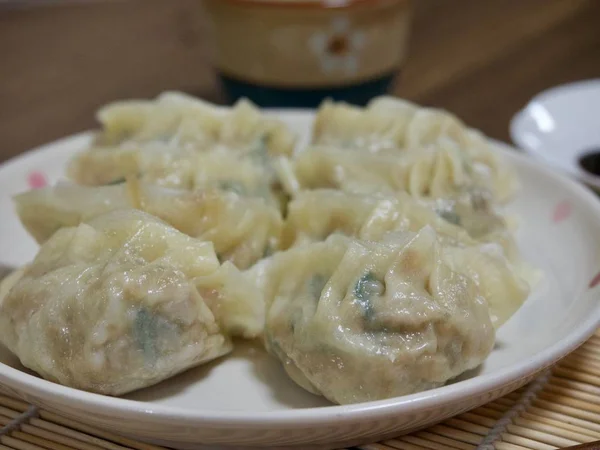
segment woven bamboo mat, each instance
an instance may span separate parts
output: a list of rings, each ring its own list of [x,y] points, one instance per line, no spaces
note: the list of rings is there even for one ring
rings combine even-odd
[[[528,385],[502,398],[425,430],[384,442],[358,447],[362,450],[472,450],[547,450],[569,447],[600,440],[600,330],[586,344]],[[163,448],[139,442],[81,424],[35,407],[15,398],[0,394],[0,450],[123,450],[127,449],[146,450],[164,450]],[[600,445],[585,448],[600,449]]]

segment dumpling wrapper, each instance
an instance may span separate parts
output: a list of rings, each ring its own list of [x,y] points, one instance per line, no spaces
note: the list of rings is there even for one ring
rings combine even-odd
[[[328,189],[317,189],[298,192],[288,205],[288,214],[285,221],[282,249],[308,242],[320,241],[335,233],[339,233],[365,240],[379,241],[389,232],[411,231],[416,232],[427,225],[431,225],[442,239],[449,244],[476,245],[476,241],[470,237],[465,230],[436,212],[432,205],[417,200],[402,192],[391,194],[357,194]]]
[[[451,146],[430,150],[408,151],[400,155],[376,154],[326,147],[312,147],[301,153],[291,162],[277,164],[279,175],[292,195],[297,195],[301,190],[312,189],[335,189],[358,194],[379,194],[392,195],[399,192],[404,192],[417,199],[427,202],[449,221],[461,226],[474,238],[495,241],[504,240],[507,247],[511,245],[506,222],[499,211],[490,192],[473,177],[472,171],[462,158],[459,151]]]
[[[475,245],[486,242],[499,244],[510,261],[520,260],[518,249],[503,218],[484,203],[477,208],[473,207],[468,194],[450,199],[434,199],[430,200],[416,199],[403,192],[383,194],[357,194],[328,189],[317,189],[299,192],[288,205],[288,214],[285,222],[282,249],[305,241],[321,240],[336,231],[362,239],[377,240],[390,231],[417,231],[426,225],[431,225],[447,245]]]
[[[454,115],[444,110],[433,108],[425,108],[405,100],[388,96],[373,98],[366,108],[367,112],[385,115],[399,116],[403,121],[410,116],[409,124],[406,131],[405,146],[410,148],[439,145],[442,141],[451,141],[461,148],[470,158],[480,178],[489,180],[496,199],[504,203],[513,198],[519,188],[519,183],[514,170],[492,148],[487,137],[477,130],[468,127]]]
[[[479,365],[492,350],[495,335],[486,301],[473,280],[452,270],[447,261],[448,256],[429,226],[417,233],[408,233],[397,236],[384,244],[357,240],[338,235],[331,236],[324,242],[300,246],[277,254],[253,268],[255,279],[262,283],[267,303],[265,338],[267,349],[281,360],[288,373],[299,385],[336,403],[345,404],[376,400],[409,394],[440,386],[450,379]]]
[[[193,156],[198,153],[215,151],[231,153],[239,158],[247,158],[253,160],[270,170],[268,156],[291,155],[294,149],[296,138],[282,122],[265,116],[248,101],[242,100],[230,109],[220,108],[184,94],[167,92],[152,101],[132,100],[112,103],[104,107],[96,114],[103,127],[89,149],[75,156],[69,165],[68,174],[71,179],[82,185],[106,185],[130,176],[146,177],[147,182],[160,175],[164,185],[166,179],[173,186],[180,187],[188,181],[185,177],[188,166],[193,163]]]
[[[429,205],[420,203],[403,193],[392,195],[361,195],[329,190],[316,190],[301,192],[290,204],[284,232],[283,248],[324,240],[332,234],[339,233],[360,239],[379,242],[394,238],[398,232],[419,232],[425,225],[433,228],[440,243],[445,247],[452,247],[453,258],[448,261],[454,271],[463,273],[476,281],[489,305],[492,322],[496,329],[509,319],[524,303],[535,281],[534,271],[522,261],[515,243],[507,232],[502,235],[492,234],[479,241],[468,235],[465,231],[434,212]]]
[[[15,196],[15,202],[20,220],[31,235],[41,244],[61,227],[77,225],[81,222],[110,211],[125,208],[136,208],[157,216],[180,231],[192,237],[212,241],[221,261],[230,261],[240,268],[248,267],[262,257],[278,248],[282,225],[282,219],[278,209],[259,198],[245,197],[237,194],[216,189],[194,192],[154,186],[132,180],[118,185],[93,187],[63,184],[27,192]]]
[[[187,369],[212,360],[232,351],[231,336],[254,338],[262,333],[264,322],[264,304],[257,290],[229,263],[220,266],[211,244],[188,237],[150,215],[134,210],[119,210],[98,217],[76,227],[62,228],[43,244],[32,263],[7,280],[0,303],[0,338],[3,344],[21,359],[22,364],[49,380],[80,389],[110,395],[119,395],[157,383]]]
[[[408,151],[401,155],[389,154],[375,154],[330,147],[313,146],[299,153],[292,163],[298,189],[334,188],[348,192],[368,194],[381,193],[406,192],[412,196],[422,198],[450,197],[465,187],[475,185],[469,169],[462,159],[459,151],[451,146],[441,149],[430,150]]]
[[[356,149],[372,153],[402,153],[407,150],[419,150],[451,145],[459,149],[464,159],[470,160],[479,179],[488,183],[498,201],[505,202],[514,196],[519,186],[513,170],[492,151],[488,142],[484,136],[468,127],[455,116],[444,110],[422,107],[402,99],[390,97],[379,97],[372,100],[366,108],[355,107],[344,103],[324,102],[317,112],[314,126],[313,143],[317,145]]]

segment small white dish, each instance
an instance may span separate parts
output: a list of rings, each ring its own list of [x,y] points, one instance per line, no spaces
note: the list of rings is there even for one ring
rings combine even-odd
[[[407,396],[362,404],[336,406],[301,389],[288,379],[280,364],[259,348],[242,345],[230,356],[187,372],[150,388],[119,398],[107,397],[66,387],[41,379],[22,367],[14,356],[0,347],[0,384],[32,403],[77,421],[150,442],[176,448],[199,449],[202,445],[252,448],[340,448],[382,440],[425,427],[493,400],[520,387],[585,341],[600,324],[600,201],[585,188],[501,144],[495,144],[498,150],[515,168],[522,182],[522,191],[508,211],[521,219],[517,239],[525,258],[544,272],[544,277],[523,306],[498,332],[496,347],[481,367],[440,388]],[[89,143],[90,133],[86,133],[49,144],[0,166],[0,266],[17,266],[28,262],[35,254],[37,247],[18,221],[11,199],[13,194],[61,179],[67,159]],[[314,116],[311,112],[281,111],[275,113],[306,139]]]
[[[510,124],[510,132],[513,142],[527,153],[540,161],[565,172],[596,189],[600,189],[600,79],[592,79],[558,86],[542,92],[534,97],[526,106],[513,117]],[[597,153],[596,157],[588,161],[595,165],[596,174],[582,166],[582,158],[592,152]]]

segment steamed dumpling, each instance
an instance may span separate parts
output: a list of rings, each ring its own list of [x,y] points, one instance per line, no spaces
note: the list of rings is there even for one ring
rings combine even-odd
[[[299,192],[289,204],[285,226],[283,248],[308,242],[320,241],[335,233],[339,233],[367,240],[381,240],[387,233],[403,231],[418,231],[426,225],[431,225],[446,243],[476,245],[475,241],[459,226],[445,218],[426,203],[417,201],[402,191],[394,194],[356,194],[328,189],[318,189]]]
[[[76,226],[83,221],[113,210],[130,208],[133,203],[132,198],[125,184],[93,188],[60,183],[55,186],[32,190],[17,195],[13,198],[18,216],[23,226],[39,245],[43,243],[62,227]]]
[[[410,119],[406,134],[405,145],[408,148],[439,145],[439,143],[449,141],[460,147],[473,163],[474,167],[480,178],[488,180],[497,199],[502,202],[507,202],[514,196],[518,189],[519,184],[515,173],[511,166],[507,164],[492,150],[488,140],[481,132],[467,127],[463,122],[454,115],[444,110],[432,108],[425,108],[402,99],[391,97],[380,97],[372,100],[366,109],[371,113],[386,115],[397,116]]]
[[[443,385],[448,380],[479,365],[489,355],[494,343],[494,332],[486,300],[473,280],[464,274],[452,270],[432,228],[426,227],[417,234],[405,233],[385,243],[360,241],[337,235],[332,236],[324,242],[305,245],[274,255],[271,262],[264,262],[255,268],[256,278],[263,281],[267,304],[267,317],[265,335],[267,349],[280,359],[289,375],[301,386],[334,402],[344,404],[376,400],[409,394]]]
[[[357,106],[353,106],[343,102],[333,102],[327,99],[318,108],[313,127],[313,136],[312,143],[321,146],[331,146],[349,149],[357,149],[372,153],[377,153],[389,151],[398,151],[405,148],[406,135],[410,116],[408,112],[403,116],[400,111],[394,111],[394,114],[372,112]]]
[[[461,160],[460,153],[451,147],[431,151],[427,150],[407,152],[400,157],[396,155],[380,155],[347,150],[330,147],[310,147],[298,155],[293,164],[298,186],[302,189],[331,188],[358,193],[391,193],[399,191],[406,192],[415,197],[445,197],[453,195],[463,187],[473,184],[468,170]]]
[[[188,235],[212,242],[221,261],[230,261],[240,268],[247,268],[261,258],[277,250],[283,224],[279,210],[258,198],[242,197],[233,192],[226,192],[214,190],[202,192],[186,192],[158,189],[150,187],[146,193],[140,193],[138,208],[157,216]]]
[[[255,337],[262,332],[264,317],[262,298],[230,263],[220,266],[211,244],[188,237],[149,215],[136,210],[122,210],[109,213],[75,227],[62,228],[43,245],[33,262],[12,278],[0,301],[0,339],[5,346],[18,356],[23,364],[49,380],[73,387],[104,394],[117,395],[154,384],[189,368],[217,358],[231,351],[231,336]]]
[[[166,142],[185,148],[194,148],[199,151],[212,150],[216,148],[230,150],[240,154],[256,151],[256,142],[261,141],[265,147],[259,151],[268,155],[291,155],[297,138],[279,121],[265,116],[252,104],[246,100],[241,100],[229,109],[215,106],[209,103],[188,95],[176,92],[165,92],[152,101],[128,101],[116,102],[103,107],[97,114],[102,129],[95,142],[104,145],[125,145],[133,143]]]
[[[460,226],[476,239],[496,241],[503,240],[507,246],[512,246],[508,234],[506,221],[494,205],[494,199],[490,191],[473,177],[471,167],[463,161],[459,152],[452,145],[431,150],[407,151],[401,155],[376,154],[332,148],[313,147],[301,152],[291,165],[295,179],[287,181],[287,186],[295,186],[295,194],[305,189],[336,189],[351,193],[392,195],[400,192],[404,192],[415,198],[428,203],[446,220]]]
[[[126,143],[143,143],[155,141],[168,141],[175,137],[185,143],[192,143],[197,146],[204,147],[216,139],[220,123],[217,108],[208,102],[175,92],[167,92],[160,95],[155,100],[128,100],[113,102],[104,106],[97,111],[96,117],[102,128],[95,137],[94,145],[110,147]]]
[[[180,231],[194,237],[213,242],[220,259],[230,261],[240,268],[246,268],[262,257],[278,248],[282,222],[280,211],[260,198],[244,197],[235,193],[214,189],[203,191],[186,191],[155,186],[132,181],[117,185],[96,187],[88,187],[64,184],[24,193],[15,197],[18,214],[24,226],[38,242],[45,242],[56,230],[66,226],[76,226],[81,222],[103,213],[117,209],[134,207],[159,217]]]
[[[499,327],[518,310],[529,294],[530,284],[535,282],[535,273],[521,259],[516,245],[508,232],[502,235],[494,233],[477,239],[433,210],[430,205],[419,203],[402,192],[392,196],[359,195],[329,190],[302,191],[290,204],[283,240],[284,248],[322,240],[335,233],[366,240],[382,242],[396,237],[398,232],[417,232],[427,225],[433,228],[439,241],[452,256],[448,261],[454,271],[463,273],[477,283],[489,305],[494,326]]]
[[[269,156],[292,155],[296,137],[279,121],[263,116],[258,109],[246,101],[240,101],[231,109],[218,108],[189,96],[177,93],[165,93],[153,101],[131,101],[117,102],[106,106],[99,111],[98,118],[103,127],[89,149],[77,155],[69,165],[68,174],[77,183],[87,185],[103,185],[115,182],[130,176],[147,177],[146,181],[151,181],[158,174],[179,187],[186,182],[185,173],[197,153],[215,151],[232,153],[239,158],[251,159],[269,169]]]
[[[486,300],[489,306],[491,322],[496,329],[501,326],[516,313],[526,300],[539,274],[523,262],[517,260],[513,265],[507,260],[503,251],[498,245],[490,244],[485,244],[475,247],[449,247],[445,249],[446,261],[451,269],[468,277],[475,281],[481,294]]]
[[[424,108],[404,100],[390,97],[380,97],[371,101],[367,108],[360,108],[341,103],[325,102],[319,109],[315,120],[313,144],[363,150],[372,153],[401,153],[407,150],[429,149],[449,145],[459,149],[464,159],[469,160],[473,165],[477,178],[486,181],[497,199],[502,202],[509,200],[517,190],[516,176],[511,169],[494,154],[484,136],[468,128],[455,116],[445,111],[431,108]]]
[[[231,191],[243,196],[260,197],[268,201],[274,201],[270,183],[271,174],[269,170],[252,159],[241,159],[235,155],[227,152],[210,152],[197,155],[196,159],[191,167],[191,189],[201,189],[212,188]]]

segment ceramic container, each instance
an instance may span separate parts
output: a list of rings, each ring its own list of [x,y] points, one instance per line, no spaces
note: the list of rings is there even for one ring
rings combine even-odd
[[[241,97],[247,97],[261,106],[315,107],[326,97],[364,105],[372,97],[386,93],[402,65],[406,56],[410,22],[410,0],[205,0],[205,7],[211,19],[215,65],[229,99],[233,101]]]
[[[544,91],[537,95],[520,111],[513,118],[510,125],[511,136],[516,145],[541,162],[563,171],[599,192],[600,189],[600,78],[580,81],[559,86]]]

